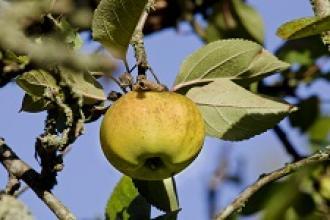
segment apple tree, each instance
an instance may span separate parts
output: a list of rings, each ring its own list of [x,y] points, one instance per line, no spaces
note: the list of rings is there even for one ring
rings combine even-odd
[[[34,0],[0,0],[0,89],[13,82],[25,92],[20,111],[32,113],[46,112],[44,129],[36,139],[34,148],[31,152],[39,163],[41,170],[35,170],[18,156],[4,138],[0,138],[0,161],[9,176],[0,196],[0,219],[34,219],[28,209],[17,198],[24,190],[30,189],[45,203],[58,219],[76,219],[75,215],[51,192],[58,183],[57,177],[64,168],[65,155],[69,152],[70,146],[83,134],[85,124],[102,122],[100,140],[105,155],[111,164],[123,174],[105,206],[105,218],[110,220],[127,219],[179,219],[181,210],[175,180],[175,174],[184,170],[198,156],[206,136],[228,141],[239,141],[249,139],[272,128],[292,160],[279,169],[261,176],[256,182],[249,186],[221,211],[211,209],[210,217],[214,219],[234,219],[259,213],[260,219],[327,219],[330,215],[330,155],[329,144],[330,120],[327,111],[322,109],[325,100],[318,96],[300,97],[299,90],[303,86],[311,86],[320,81],[328,82],[330,71],[321,64],[329,61],[330,41],[330,0],[309,0],[316,16],[301,18],[287,22],[278,28],[277,35],[286,40],[273,54],[264,48],[264,26],[262,18],[256,10],[244,0]],[[143,38],[166,29],[178,28],[178,23],[188,23],[193,33],[205,44],[183,60],[173,85],[163,85],[149,62]],[[292,129],[298,129],[310,142],[309,155],[301,155],[278,123],[287,117]],[[81,47],[96,41],[101,44],[94,52],[86,53]],[[105,94],[104,84],[110,80],[115,83],[118,89]],[[128,63],[128,48],[134,51],[135,63]],[[158,217],[151,216],[152,207],[163,212]],[[217,180],[210,192],[210,202],[216,193]],[[264,79],[274,74],[279,77],[271,81]],[[81,37],[81,32],[90,36],[84,41]],[[118,66],[122,66],[124,70],[118,75]],[[28,188],[22,189],[21,182],[25,182]],[[220,178],[231,178],[222,173]]]

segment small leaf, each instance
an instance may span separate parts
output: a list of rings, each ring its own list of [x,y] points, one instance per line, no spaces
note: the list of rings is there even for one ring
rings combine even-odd
[[[315,145],[322,146],[320,147],[328,145],[330,142],[329,138],[330,130],[330,117],[320,117],[313,125],[310,129],[309,132],[309,137],[311,142]]]
[[[30,60],[28,56],[20,55],[21,56],[16,55],[13,51],[7,50],[6,50],[3,56],[3,61],[5,65],[3,68],[5,72],[16,71],[22,70],[29,64]]]
[[[280,27],[278,28],[277,33],[278,36],[284,39],[294,39],[306,37],[314,35],[317,35],[330,30],[330,16],[323,17],[319,17],[316,16],[312,17],[308,17],[302,18],[288,22],[284,24]]]
[[[32,96],[41,97],[43,96],[46,88],[51,88],[59,91],[59,87],[55,79],[50,73],[43,70],[32,70],[32,71],[24,73],[24,74],[16,79],[16,83],[28,94]]]
[[[105,101],[106,99],[103,89],[101,85],[90,73],[85,71],[81,72],[75,72],[69,69],[61,67],[60,69],[60,73],[62,78],[62,81],[66,84],[72,87],[72,89],[74,92],[83,96],[85,104],[93,104],[100,101]]]
[[[84,43],[76,29],[71,26],[65,19],[62,19],[57,25],[60,31],[64,38],[65,42],[69,44],[74,49],[80,49],[83,44]]]
[[[95,11],[93,19],[92,26],[93,35],[94,39],[102,43],[104,47],[108,48],[114,56],[118,58],[125,59],[128,47],[136,26],[142,13],[147,3],[147,0],[102,0]]]
[[[260,190],[253,194],[253,196],[249,198],[248,202],[245,205],[242,210],[241,214],[244,215],[251,215],[256,213],[260,211],[266,207],[267,203],[272,196],[277,193],[278,193],[278,189],[280,188],[283,183],[279,182],[271,182],[273,183],[269,183],[261,188]]]
[[[238,17],[240,22],[250,35],[260,43],[262,44],[264,41],[264,27],[263,20],[259,13],[252,7],[241,0],[233,0],[232,3],[235,11]]]
[[[305,132],[312,126],[319,116],[320,112],[320,105],[319,107],[320,102],[319,98],[316,96],[312,96],[308,98],[301,101],[298,105],[298,111],[294,112],[295,113],[290,114],[289,119],[290,122],[292,127],[296,127],[300,129],[301,132]]]
[[[298,39],[288,41],[284,43],[281,47],[277,49],[276,53],[275,53],[280,59],[293,64],[294,63],[298,63],[302,65],[310,66],[310,65],[314,64],[315,60],[322,56],[327,55],[328,55],[328,51],[327,49],[322,42],[321,38],[318,36],[313,36],[309,37]]]
[[[260,45],[250,41],[238,39],[227,40],[217,41],[209,44],[200,49],[187,58],[183,63],[175,82],[175,86],[173,90],[177,91],[182,89],[185,87],[192,87],[198,84],[213,81],[219,78],[234,79],[241,79],[243,80],[253,78],[260,78],[269,74],[269,72],[282,70],[288,67],[289,65],[279,60],[271,54],[263,49]]]
[[[22,106],[20,111],[30,112],[31,113],[37,113],[42,111],[47,110],[47,107],[49,103],[42,98],[28,95],[29,94],[25,94],[24,98],[23,99]]]
[[[286,218],[287,211],[291,208],[293,204],[296,200],[299,194],[300,194],[297,179],[291,178],[290,177],[290,181],[286,181],[277,189],[277,193],[273,193],[272,195],[267,202],[266,206],[263,212],[263,216],[259,219],[266,220],[284,219],[288,220],[290,219]]]
[[[186,95],[197,104],[202,113],[206,127],[206,131],[209,136],[217,137],[226,140],[236,141],[246,139],[261,133],[273,127],[283,119],[287,115],[295,109],[292,106],[269,97],[254,94],[227,79],[219,79],[208,85],[191,89]]]
[[[140,196],[130,177],[125,176],[121,178],[121,179],[117,185],[114,189],[110,198],[107,203],[106,210],[106,220],[133,220],[150,219],[151,206],[147,202],[142,196]]]
[[[145,197],[148,202],[154,206],[162,211],[168,212],[175,211],[179,209],[179,207],[176,190],[175,182],[174,178],[169,178],[159,181],[151,181],[135,180],[133,181],[139,192],[143,197]]]

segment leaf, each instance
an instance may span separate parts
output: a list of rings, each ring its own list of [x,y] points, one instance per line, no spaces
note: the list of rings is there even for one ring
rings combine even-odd
[[[103,89],[101,85],[90,73],[85,71],[81,72],[76,72],[66,68],[62,67],[61,66],[60,71],[60,72],[62,80],[65,84],[70,86],[75,93],[83,96],[84,98],[84,103],[87,104],[92,104],[96,103],[100,101],[105,101],[106,99]]]
[[[228,40],[216,41],[205,46],[198,50],[187,58],[183,63],[180,69],[180,71],[176,79],[174,90],[178,90],[186,87],[190,87],[203,82],[210,82],[219,78],[236,79],[241,79],[243,80],[260,76],[261,77],[268,74],[268,71],[282,70],[288,67],[289,65],[279,60],[268,52],[267,52],[259,45],[250,41],[238,39]]]
[[[284,183],[278,182],[272,182],[264,186],[258,191],[251,196],[248,201],[242,209],[241,215],[251,215],[256,213],[260,211],[266,207],[267,203],[272,196],[276,194],[282,185]]]
[[[309,138],[311,142],[315,145],[324,146],[328,145],[330,142],[329,138],[330,130],[330,117],[320,117],[313,125],[310,129],[309,132]]]
[[[277,33],[278,36],[284,39],[295,39],[300,38],[321,34],[322,32],[329,31],[330,29],[330,16],[323,17],[319,17],[315,16],[313,17],[308,17],[302,18],[287,22],[278,28]]]
[[[213,42],[203,47],[195,52],[186,59],[181,66],[179,75],[176,77],[175,85],[177,85],[184,82],[188,82],[193,80],[198,81],[204,80],[208,80],[222,77],[223,78],[233,78],[238,75],[247,70],[254,57],[261,51],[262,47],[259,45],[250,41],[242,40],[235,40],[225,40]]]
[[[33,113],[37,113],[42,111],[47,110],[47,107],[49,103],[42,98],[28,95],[29,94],[25,94],[25,95],[22,102],[22,106],[20,111],[23,111]]]
[[[306,132],[314,123],[318,118],[320,113],[320,105],[319,107],[320,102],[319,98],[316,96],[312,96],[308,98],[301,101],[297,107],[298,107],[298,111],[294,112],[295,113],[290,114],[289,119],[290,122],[292,127],[296,127],[300,129],[301,132]]]
[[[249,82],[249,83],[260,80],[261,79],[275,72],[282,71],[288,69],[291,65],[287,63],[280,60],[276,57],[266,50],[263,49],[255,58],[251,64],[250,65],[247,71],[239,76],[235,81],[239,83],[244,83]]]
[[[64,19],[63,19],[58,23],[56,23],[56,24],[64,38],[65,42],[71,46],[72,46],[73,49],[80,49],[83,44],[84,43],[76,29],[72,27],[70,23],[69,23]]]
[[[260,42],[258,43],[263,43],[263,27],[262,20],[258,13],[251,7],[247,4],[240,0],[236,2],[235,6],[232,0],[227,2],[223,1],[219,1],[215,4],[213,4],[210,8],[211,13],[208,17],[207,22],[207,26],[205,30],[205,41],[210,42],[221,39],[240,38]],[[254,27],[254,31],[250,28],[252,24],[257,25],[261,25],[259,30]]]
[[[3,68],[5,72],[16,71],[22,70],[29,64],[30,60],[28,56],[20,55],[19,56],[14,53],[13,51],[7,50],[6,50],[4,54],[3,61],[5,65],[5,67]]]
[[[264,41],[264,27],[263,20],[259,13],[252,7],[241,0],[233,0],[232,3],[235,11],[238,17],[240,22],[250,35],[260,43],[262,44]]]
[[[282,186],[277,189],[277,193],[273,193],[271,197],[269,197],[269,202],[268,200],[264,210],[263,215],[260,219],[265,220],[285,219],[289,220],[286,216],[287,212],[296,200],[299,195],[300,194],[297,179],[290,178],[290,181],[287,181],[281,185]]]
[[[147,3],[147,0],[102,0],[98,6],[94,14],[92,25],[93,38],[98,41],[102,43],[102,45],[110,50],[114,56],[118,58],[125,59],[128,47],[136,26],[142,13]]]
[[[133,180],[133,181],[139,192],[149,203],[162,211],[169,212],[178,211],[179,207],[176,190],[175,182],[174,178],[169,178],[159,181],[153,181]]]
[[[293,106],[287,104],[271,98],[255,94],[252,93],[227,79],[218,79],[208,85],[191,89],[186,95],[197,104],[203,116],[206,127],[206,131],[209,136],[217,137],[226,140],[236,141],[246,139],[261,133],[273,127],[283,119],[287,115],[294,110]]]
[[[291,40],[286,42],[279,48],[277,50],[275,54],[281,59],[285,61],[293,64],[294,63],[298,63],[302,65],[310,66],[310,65],[314,64],[315,60],[320,57],[326,55],[328,55],[328,51],[327,49],[322,42],[321,38],[318,36],[310,36],[312,37],[308,37],[300,39]]]
[[[46,88],[50,88],[55,90],[59,90],[59,87],[55,79],[50,73],[43,70],[32,70],[32,71],[24,73],[24,74],[16,79],[16,83],[28,94],[32,96],[41,97],[43,96]]]
[[[151,206],[147,202],[142,196],[140,196],[131,179],[127,176],[123,176],[117,185],[114,189],[110,198],[107,203],[106,210],[106,220],[133,220],[150,219]]]

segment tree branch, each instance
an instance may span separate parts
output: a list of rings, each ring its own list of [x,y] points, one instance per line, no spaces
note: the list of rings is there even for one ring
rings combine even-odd
[[[139,21],[135,29],[135,31],[131,41],[132,46],[133,46],[138,67],[138,74],[141,75],[145,75],[146,71],[149,67],[148,60],[147,62],[147,57],[144,45],[144,40],[143,29],[147,20],[148,16],[150,12],[153,8],[155,3],[155,0],[149,0],[147,5],[142,15],[141,16]]]
[[[41,175],[33,169],[27,164],[23,161],[5,144],[4,139],[0,138],[0,161],[9,174],[14,176],[18,179],[22,179],[36,194],[49,208],[57,217],[58,219],[63,220],[75,220],[76,218],[50,191],[46,189],[41,180]]]
[[[279,125],[276,125],[273,129],[275,133],[279,139],[282,143],[287,153],[292,157],[294,161],[297,161],[303,158],[295,149],[295,148],[289,140],[286,134]]]
[[[239,196],[225,208],[213,218],[216,220],[223,220],[227,218],[231,215],[237,210],[241,209],[249,199],[253,195],[264,186],[269,183],[280,179],[306,166],[314,164],[321,162],[330,160],[330,149],[328,146],[325,151],[321,151],[313,155],[301,160],[285,165],[284,167],[267,174],[262,175],[257,181],[248,187],[242,192],[241,192]]]

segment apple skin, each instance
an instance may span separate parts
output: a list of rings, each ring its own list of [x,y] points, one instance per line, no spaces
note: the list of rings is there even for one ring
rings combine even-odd
[[[205,136],[205,130],[203,118],[196,105],[188,97],[172,92],[137,92],[133,91],[128,93],[115,102],[106,113],[101,124],[100,135],[101,146],[106,157],[113,166],[123,173],[135,179],[148,180],[159,180],[167,178],[181,171],[189,165],[196,157],[202,148]]]

